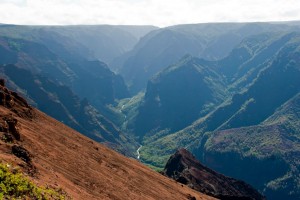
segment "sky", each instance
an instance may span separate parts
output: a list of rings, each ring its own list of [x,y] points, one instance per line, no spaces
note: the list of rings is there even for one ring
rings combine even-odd
[[[283,21],[300,20],[300,0],[0,0],[0,23],[11,24],[44,25],[65,25],[88,24],[103,24],[126,25],[153,25],[163,27],[178,24],[203,23],[212,22],[247,22],[270,21]]]

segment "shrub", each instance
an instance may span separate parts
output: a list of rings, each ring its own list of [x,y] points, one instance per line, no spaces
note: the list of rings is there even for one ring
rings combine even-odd
[[[50,199],[59,200],[67,199],[65,194],[63,194],[62,190],[57,190],[41,187],[38,186],[31,181],[20,172],[21,171],[16,170],[12,170],[10,166],[8,165],[0,164],[0,200],[5,199],[29,199],[46,200]]]

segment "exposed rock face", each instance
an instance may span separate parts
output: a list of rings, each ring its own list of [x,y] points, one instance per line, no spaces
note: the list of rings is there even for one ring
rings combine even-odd
[[[32,119],[33,117],[33,111],[31,107],[30,107],[25,99],[20,96],[15,92],[8,90],[5,86],[5,81],[4,79],[0,79],[0,105],[6,107],[18,116],[27,119]],[[3,132],[3,135],[2,140],[6,142],[12,142],[15,138],[15,140],[20,141],[21,137],[17,127],[18,120],[14,117],[11,115],[1,115],[0,118],[0,132]]]
[[[31,158],[30,154],[24,147],[16,145],[13,145],[12,148],[12,152],[13,154],[27,163],[31,162]]]
[[[5,83],[4,79],[0,79],[0,105],[1,105],[9,109],[13,112],[17,114],[19,116],[25,118],[32,118],[33,116],[32,108],[30,107],[25,99],[17,94],[16,92],[10,91],[5,87]],[[11,130],[12,126],[12,123],[15,125],[18,122],[11,122],[7,122]]]
[[[171,178],[196,190],[209,195],[222,199],[228,199],[235,200],[233,199],[258,200],[262,200],[266,198],[263,196],[248,184],[242,181],[237,180],[233,178],[227,177],[212,170],[204,166],[198,161],[195,158],[190,152],[185,149],[180,149],[173,155],[172,155],[166,165],[164,170],[162,174]]]
[[[14,118],[10,116],[11,117],[4,117],[3,119],[7,125],[7,129],[6,127],[7,132],[11,134],[16,140],[20,140],[20,134],[17,128],[16,127],[18,121],[16,121],[18,120]]]

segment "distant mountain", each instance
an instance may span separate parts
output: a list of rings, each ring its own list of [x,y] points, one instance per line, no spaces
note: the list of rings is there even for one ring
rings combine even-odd
[[[261,200],[266,199],[262,195],[249,185],[247,183],[225,176],[214,171],[202,165],[190,152],[185,149],[178,149],[176,153],[171,156],[162,172],[162,174],[188,186],[193,189],[217,198],[227,200],[237,200],[241,199],[248,200]]]
[[[71,53],[61,45],[59,43],[55,44],[55,50],[50,50],[43,44],[26,40],[3,37],[0,38],[1,42],[2,56],[0,60],[0,64],[15,64],[23,68],[31,70],[34,73],[38,73],[47,77],[59,83],[61,83],[69,87],[81,98],[86,98],[98,109],[104,112],[106,104],[113,104],[115,99],[128,97],[128,92],[122,78],[110,71],[107,65],[100,61],[89,61],[77,54],[67,54]],[[56,49],[60,49],[60,51],[56,53]]]
[[[124,26],[102,25],[88,25],[66,26],[31,26],[9,25],[0,26],[0,36],[6,36],[12,38],[16,38],[37,41],[42,43],[51,49],[51,46],[58,43],[66,48],[69,53],[76,53],[87,59],[98,59],[108,63],[115,58],[132,49],[134,45],[138,42],[139,38],[151,31],[157,29],[157,27],[151,26]],[[49,41],[55,42],[53,44]]]
[[[99,61],[90,61],[86,60],[78,54],[73,54],[66,49],[59,43],[53,43],[51,48],[56,49],[60,49],[59,54],[47,48],[44,44],[27,40],[4,37],[0,37],[0,49],[1,53],[0,57],[1,71],[1,75],[7,78],[9,85],[31,99],[31,103],[50,115],[92,138],[97,141],[105,143],[125,154],[133,156],[135,144],[135,141],[129,141],[128,137],[121,133],[118,127],[113,123],[111,119],[116,119],[114,112],[109,110],[106,105],[114,103],[116,99],[123,98],[128,96],[128,91],[121,77],[110,71],[106,64]]]
[[[0,141],[1,179],[6,178],[1,183],[2,188],[9,188],[8,191],[3,191],[2,196],[7,199],[17,196],[21,198],[27,198],[32,199],[32,194],[26,191],[33,186],[28,185],[22,181],[20,174],[44,189],[36,192],[42,193],[37,198],[41,198],[44,190],[50,190],[49,198],[54,199],[72,199],[76,200],[89,199],[94,200],[99,199],[164,199],[168,200],[179,199],[198,199],[213,200],[214,198],[198,192],[191,189],[186,186],[179,184],[146,167],[134,159],[127,158],[112,150],[91,140],[29,105],[24,98],[6,88],[2,79],[0,82],[0,125],[1,129],[0,136]],[[15,174],[12,179],[4,177],[8,174]],[[61,198],[53,196],[57,193],[62,194]],[[15,188],[23,192],[17,193],[13,193]]]
[[[148,83],[147,89],[143,103],[139,106],[138,114],[134,120],[134,132],[141,136],[164,130],[173,132],[182,129],[190,124],[197,119],[206,114],[217,104],[221,103],[224,99],[226,95],[224,84],[222,81],[222,77],[209,67],[202,65],[200,60],[187,55],[180,61],[178,63],[167,68],[152,78]]]
[[[94,25],[86,26],[76,26],[54,27],[47,27],[48,30],[56,32],[66,37],[73,39],[88,48],[93,54],[95,58],[105,62],[109,63],[114,59],[126,52],[131,50],[141,37],[142,37],[149,32],[157,29],[157,27],[151,26],[123,26],[101,25]]]
[[[187,54],[209,60],[215,61],[224,58],[244,39],[252,35],[257,35],[261,33],[273,32],[271,33],[290,31],[299,31],[299,26],[291,24],[252,23],[210,23],[208,24],[201,24],[181,25],[169,27],[152,31],[142,38],[132,50],[124,55],[116,61],[120,67],[119,72],[124,78],[133,94],[134,94],[146,88],[147,81],[154,75],[168,66],[175,63],[183,56]]]
[[[297,64],[298,47],[297,46],[298,42],[293,42],[299,40],[299,34],[288,34],[289,38],[275,54],[271,54],[269,58],[269,62],[264,62],[257,76],[255,76],[248,88],[243,88],[245,91],[233,95],[231,102],[225,103],[214,111],[213,113],[209,114],[204,122],[199,123],[199,128],[205,126],[207,131],[211,131],[217,129],[223,129],[247,126],[258,124],[274,113],[274,112],[278,107],[291,98],[300,90],[299,68]]]
[[[202,46],[197,39],[171,30],[164,29],[153,32],[150,33],[140,40],[140,41],[135,47],[129,54],[128,59],[124,63],[123,67],[120,69],[120,73],[125,79],[128,83],[133,93],[135,93],[139,91],[145,87],[148,79],[161,70],[166,66],[171,64],[179,59],[184,55],[188,53],[194,55],[199,52]],[[190,47],[187,51],[185,47],[186,46]]]

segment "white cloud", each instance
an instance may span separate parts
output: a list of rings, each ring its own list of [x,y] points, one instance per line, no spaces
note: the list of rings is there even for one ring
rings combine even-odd
[[[161,26],[165,26],[174,24],[191,23],[233,21],[241,22],[242,21],[273,21],[300,20],[300,0],[213,0],[133,0],[0,0],[0,23],[27,24],[141,24],[151,24]]]
[[[28,0],[0,0],[0,5],[3,4],[12,4],[18,6],[25,6],[27,1]]]

